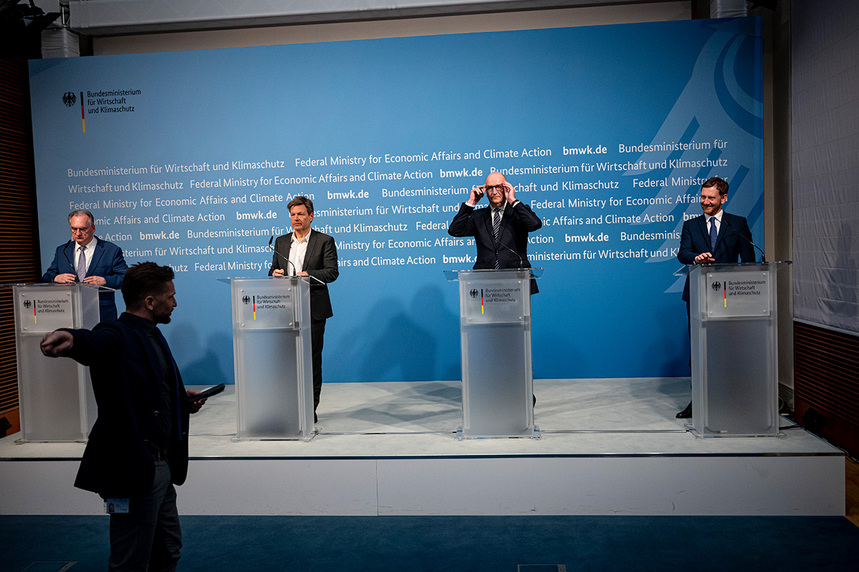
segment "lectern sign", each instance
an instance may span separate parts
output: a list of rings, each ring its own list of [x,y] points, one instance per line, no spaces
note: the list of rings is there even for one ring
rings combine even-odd
[[[522,297],[529,294],[527,279],[514,281],[506,280],[484,280],[479,287],[470,288],[464,305],[466,322],[471,323],[496,322],[519,322],[523,320],[522,311]]]
[[[240,299],[235,301],[235,307],[239,309],[240,318],[239,323],[243,329],[282,327],[292,328],[295,322],[294,303],[292,292],[288,290],[278,291],[265,288],[241,288],[236,291]]]
[[[723,318],[769,316],[771,291],[770,274],[766,272],[756,271],[744,272],[708,272],[706,276],[706,310],[708,319]]]
[[[18,315],[23,318],[20,325],[22,332],[30,333],[43,332],[50,332],[56,329],[66,327],[73,327],[73,317],[72,290],[58,291],[53,289],[40,292],[36,289],[31,288],[19,293],[18,302]]]

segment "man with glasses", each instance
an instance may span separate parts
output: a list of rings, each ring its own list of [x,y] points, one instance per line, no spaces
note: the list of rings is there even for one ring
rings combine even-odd
[[[477,257],[473,269],[492,269],[527,268],[531,267],[527,257],[528,234],[541,228],[543,222],[528,206],[516,199],[514,187],[508,183],[503,174],[495,172],[488,175],[483,186],[476,187],[471,190],[468,200],[463,204],[448,228],[448,233],[455,237],[474,236],[477,248]],[[476,205],[485,193],[489,202],[489,208],[475,209]],[[536,281],[531,279],[531,294],[538,292]]]
[[[74,210],[68,216],[73,239],[57,247],[53,261],[48,269],[42,277],[42,282],[67,283],[79,282],[116,289],[120,289],[127,267],[122,251],[117,245],[97,238],[94,234],[95,229],[93,214],[87,210]],[[116,320],[117,314],[114,292],[103,291],[99,293],[100,303],[100,322]]]

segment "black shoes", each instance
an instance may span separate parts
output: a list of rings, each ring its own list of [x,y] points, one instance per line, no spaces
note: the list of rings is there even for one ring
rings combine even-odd
[[[690,402],[683,411],[676,414],[676,418],[681,419],[687,419],[692,417],[692,403]]]

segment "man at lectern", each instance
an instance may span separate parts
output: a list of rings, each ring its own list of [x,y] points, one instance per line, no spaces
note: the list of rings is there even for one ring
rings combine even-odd
[[[174,486],[185,482],[188,468],[189,414],[197,412],[205,402],[198,392],[186,390],[170,349],[157,325],[169,323],[176,304],[172,268],[145,261],[132,266],[125,275],[121,290],[127,309],[116,321],[98,324],[94,329],[60,329],[46,335],[41,342],[41,352],[48,357],[66,356],[90,368],[98,414],[81,461],[75,482],[76,487],[97,493],[105,500],[105,511],[110,514],[110,570],[174,570],[180,557],[181,535]]]
[[[273,258],[269,276],[289,276],[293,275],[310,277],[311,346],[312,356],[314,421],[318,420],[316,412],[319,403],[322,385],[322,355],[326,320],[333,315],[327,283],[335,281],[339,274],[336,246],[333,237],[310,229],[314,214],[313,202],[305,196],[296,196],[288,205],[293,232],[279,237],[275,240]]]
[[[73,239],[57,247],[53,261],[48,269],[42,277],[42,282],[69,283],[80,282],[117,289],[121,286],[127,267],[122,251],[117,245],[94,236],[95,227],[93,214],[87,210],[74,210],[68,216]],[[114,321],[117,316],[114,292],[99,292],[100,310],[100,322]]]
[[[727,200],[728,182],[718,177],[712,177],[702,184],[700,199],[703,214],[684,222],[682,229],[680,246],[677,258],[683,264],[755,262],[755,252],[750,230],[744,217],[727,213],[721,208]],[[688,321],[690,311],[689,288],[689,279],[687,275],[682,298],[686,304]],[[691,401],[687,407],[676,415],[678,419],[692,418],[692,406]]]
[[[449,226],[448,233],[455,237],[474,236],[477,249],[477,257],[473,269],[490,269],[531,268],[527,256],[528,234],[541,228],[543,222],[530,208],[515,197],[515,190],[502,173],[495,172],[488,175],[483,186],[476,187],[471,190],[468,200],[461,205],[460,209]],[[488,197],[489,208],[474,209],[484,194]],[[531,280],[531,294],[538,292],[536,280]]]

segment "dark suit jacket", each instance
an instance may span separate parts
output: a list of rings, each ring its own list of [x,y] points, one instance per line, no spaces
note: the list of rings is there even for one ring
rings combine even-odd
[[[705,216],[701,215],[684,222],[682,229],[680,247],[677,258],[682,264],[693,264],[696,255],[706,252],[711,252],[716,263],[755,262],[755,252],[752,242],[751,233],[745,218],[724,212],[716,244],[713,250],[710,245],[710,239]],[[689,298],[689,280],[687,276],[682,299],[688,302]]]
[[[542,225],[541,219],[526,205],[520,201],[514,206],[507,204],[503,212],[499,234],[499,242],[496,246],[492,228],[492,216],[490,207],[476,209],[464,203],[448,228],[448,233],[455,237],[473,236],[476,242],[477,256],[473,269],[494,269],[496,257],[501,268],[531,268],[527,255],[528,233],[538,230]],[[536,281],[531,281],[531,293],[537,292]]]
[[[153,457],[147,444],[158,431],[158,417],[162,408],[160,380],[161,372],[157,356],[147,335],[147,321],[124,312],[117,321],[99,324],[92,330],[69,330],[74,336],[73,348],[67,356],[90,368],[98,415],[88,440],[75,483],[76,487],[95,492],[104,497],[128,498],[141,494],[151,488],[155,473]],[[175,422],[168,449],[168,456],[173,484],[181,485],[186,479],[188,463],[188,436],[190,404],[180,375],[175,381],[178,385],[180,423]]]
[[[105,278],[107,288],[120,289],[127,267],[121,249],[113,243],[98,239],[94,253],[87,272],[87,276],[100,276]],[[57,275],[65,273],[77,274],[74,266],[76,242],[70,240],[65,244],[57,247],[54,258],[49,268],[42,277],[42,282],[52,282]],[[100,321],[105,322],[115,320],[117,316],[117,310],[115,302],[115,296],[113,292],[100,292]]]
[[[333,316],[327,283],[335,281],[339,275],[338,262],[336,247],[333,237],[323,233],[311,231],[308,243],[303,267],[298,271],[307,271],[309,275],[319,279],[321,283],[316,280],[310,279],[310,296],[311,320],[322,320]],[[284,269],[289,275],[288,266],[289,252],[291,245],[292,233],[278,237],[275,241],[273,259],[269,275],[276,269]]]

